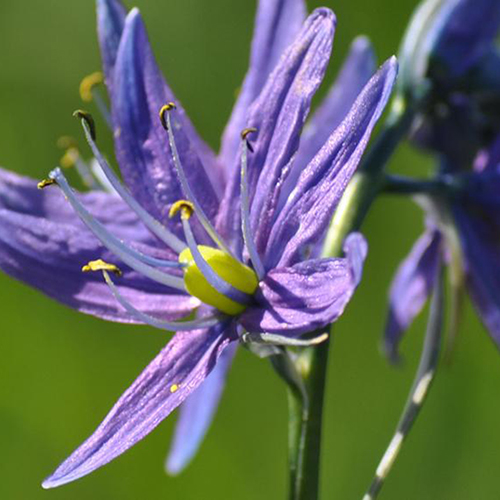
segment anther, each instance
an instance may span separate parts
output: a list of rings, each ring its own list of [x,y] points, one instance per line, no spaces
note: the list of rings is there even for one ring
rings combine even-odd
[[[176,384],[172,384],[170,387],[170,391],[172,394],[176,392],[179,388],[180,387]]]
[[[93,100],[93,96],[92,91],[94,87],[104,82],[104,78],[102,72],[95,72],[85,77],[81,82],[79,90],[81,99],[85,102],[90,102]]]
[[[169,218],[173,218],[180,210],[181,214],[181,218],[184,220],[188,220],[195,211],[193,203],[186,200],[179,200],[172,205],[169,211]]]
[[[96,131],[95,122],[91,114],[83,110],[78,110],[74,111],[73,116],[78,118],[86,123],[89,129],[90,134],[92,139],[95,141],[96,139]]]
[[[257,132],[257,129],[254,127],[248,127],[250,128],[245,128],[241,133],[241,139],[246,141],[247,147],[249,151],[253,153],[254,151],[253,147],[252,146],[248,139],[249,135]]]
[[[123,273],[116,265],[112,264],[106,262],[101,259],[91,261],[87,264],[82,267],[82,272],[87,272],[108,271],[114,273],[116,276],[121,277]]]
[[[159,117],[162,125],[165,130],[168,130],[168,126],[167,121],[165,115],[167,112],[173,110],[171,109],[176,109],[176,107],[175,103],[171,102],[170,102],[162,106],[162,107],[159,112]]]
[[[57,146],[61,149],[65,150],[64,154],[60,161],[61,166],[65,168],[69,168],[74,167],[80,155],[79,152],[76,141],[72,137],[66,136],[61,136],[57,141]]]
[[[58,183],[53,179],[49,179],[51,178],[47,179],[44,179],[37,184],[37,188],[39,189],[43,189],[47,187]]]

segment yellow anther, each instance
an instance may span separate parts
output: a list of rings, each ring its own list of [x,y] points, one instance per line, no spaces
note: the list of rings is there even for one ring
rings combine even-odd
[[[168,128],[167,121],[165,115],[165,113],[171,110],[176,108],[176,107],[175,103],[171,102],[169,102],[160,109],[159,113],[159,117],[162,125],[165,130],[169,129]]]
[[[186,200],[179,200],[172,205],[169,211],[169,218],[173,218],[180,210],[181,214],[181,218],[185,220],[190,218],[194,212],[194,204]]]
[[[172,384],[170,387],[170,391],[172,394],[176,392],[179,388],[180,387],[176,384]]]
[[[51,185],[57,184],[55,183],[57,182],[53,179],[44,179],[37,184],[37,188],[39,189],[43,189]]]
[[[60,161],[61,166],[65,168],[70,168],[74,166],[79,157],[79,153],[78,149],[74,148],[69,148],[61,158]]]
[[[66,150],[60,161],[61,166],[65,168],[69,168],[74,166],[80,155],[79,152],[76,140],[72,137],[68,136],[61,136],[57,141],[57,147],[61,149]]]
[[[91,102],[93,98],[92,91],[95,86],[101,84],[104,80],[102,72],[95,72],[85,77],[81,82],[79,90],[81,99],[85,102]]]
[[[257,132],[257,129],[253,127],[248,127],[250,128],[245,128],[241,133],[241,138],[243,139],[247,139],[248,135]]]
[[[112,264],[106,262],[101,259],[97,259],[99,260],[91,261],[82,267],[82,272],[108,271],[113,273],[118,277],[122,276],[122,272],[116,265]]]
[[[95,122],[91,114],[83,110],[78,110],[74,111],[73,116],[79,118],[79,119],[84,121],[89,130],[91,138],[95,141],[96,139],[96,131]]]

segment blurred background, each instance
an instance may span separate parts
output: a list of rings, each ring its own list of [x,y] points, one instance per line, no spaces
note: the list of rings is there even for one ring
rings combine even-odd
[[[175,478],[165,476],[163,465],[176,416],[167,419],[158,429],[126,454],[90,476],[55,490],[43,491],[39,483],[91,433],[123,391],[169,339],[151,328],[110,324],[72,311],[0,274],[1,305],[0,328],[0,499],[125,499],[285,499],[287,484],[287,415],[285,389],[266,363],[243,351],[237,356],[217,418],[198,456],[186,472]],[[370,243],[370,253],[363,283],[337,328],[330,362],[325,414],[322,484],[323,499],[360,500],[396,425],[417,364],[425,325],[425,315],[416,322],[403,342],[404,365],[390,368],[378,351],[385,320],[387,290],[395,268],[422,228],[421,212],[407,200],[386,198],[379,199],[364,228]],[[92,1],[60,0],[0,0],[0,166],[41,179],[56,165],[61,155],[55,144],[59,135],[74,135],[86,151],[80,127],[70,114],[81,105],[77,89],[81,78],[100,67],[95,31],[95,8]],[[386,500],[460,500],[500,498],[497,479],[500,468],[500,357],[468,302],[453,363],[443,364],[428,401],[380,497]],[[166,77],[199,130],[214,149],[219,147],[219,139],[247,65],[255,6],[255,1],[213,0],[166,1],[136,0],[148,26],[151,41]],[[416,1],[411,0],[326,0],[321,3],[334,9],[339,21],[328,81],[332,81],[352,38],[362,33],[373,39],[380,62],[394,53]],[[394,171],[418,174],[428,169],[431,160],[403,145],[390,165]],[[321,4],[310,0],[310,9]],[[111,152],[109,137],[105,148]]]

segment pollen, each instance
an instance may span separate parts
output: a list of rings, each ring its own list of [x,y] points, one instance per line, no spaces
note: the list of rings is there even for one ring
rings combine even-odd
[[[173,203],[169,211],[169,218],[173,218],[180,210],[181,216],[185,220],[190,218],[194,212],[194,204],[186,200],[180,200],[174,203]]]
[[[102,83],[104,79],[102,72],[95,72],[85,77],[81,82],[79,90],[81,99],[85,102],[90,102],[93,100],[93,96],[92,91],[94,87]]]
[[[108,271],[113,273],[117,276],[122,276],[122,272],[116,265],[112,264],[106,262],[101,259],[91,261],[87,264],[82,267],[82,272]]]
[[[172,394],[178,391],[179,387],[177,384],[172,384],[170,387],[170,391]]]
[[[165,130],[169,130],[168,129],[167,121],[164,114],[171,110],[176,108],[176,107],[175,103],[171,102],[169,102],[160,109],[159,113],[159,117],[162,125]]]
[[[55,183],[57,182],[53,179],[44,179],[38,183],[37,186],[38,189],[43,189],[51,185],[57,184]]]

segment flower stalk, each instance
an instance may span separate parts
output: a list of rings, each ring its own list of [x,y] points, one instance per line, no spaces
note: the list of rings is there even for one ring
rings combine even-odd
[[[296,358],[295,365],[306,390],[307,400],[289,385],[288,397],[289,403],[289,454],[290,500],[315,500],[319,498],[320,461],[322,417],[329,349],[329,342],[324,342],[318,346],[305,349]],[[416,110],[416,106],[408,106],[402,99],[396,99],[382,130],[373,146],[367,153],[361,166],[348,185],[330,225],[323,248],[322,257],[337,257],[341,255],[343,243],[348,234],[360,227],[372,203],[383,189],[385,178],[385,166],[399,144],[407,134]]]

